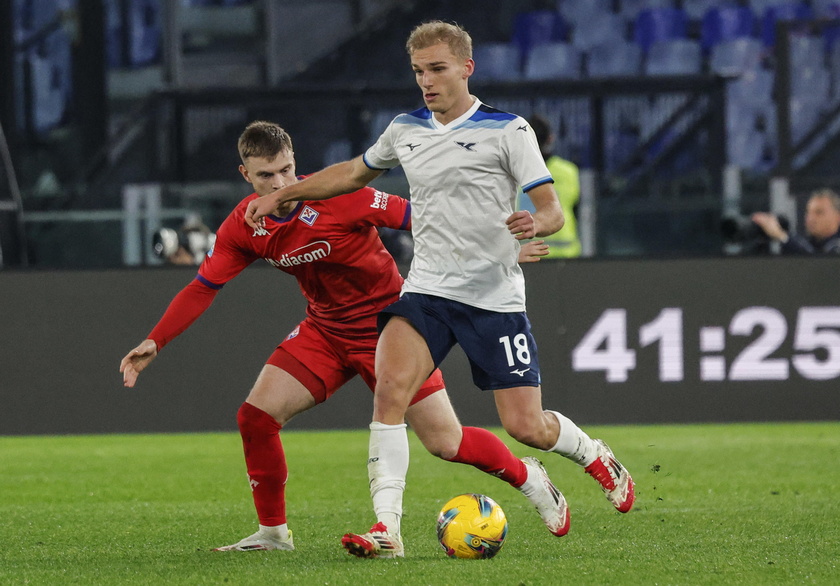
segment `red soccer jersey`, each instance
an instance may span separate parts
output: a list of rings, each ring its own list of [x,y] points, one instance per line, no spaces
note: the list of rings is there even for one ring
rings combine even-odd
[[[211,288],[219,289],[255,260],[261,258],[277,268],[295,277],[308,303],[307,314],[328,330],[350,333],[361,327],[370,330],[370,318],[398,298],[403,280],[393,259],[379,239],[376,226],[407,230],[410,226],[410,204],[404,199],[366,187],[356,192],[321,201],[300,202],[287,217],[267,216],[264,229],[253,230],[245,223],[244,216],[248,203],[257,197],[255,193],[240,202],[218,229],[214,248],[199,269],[197,279]]]

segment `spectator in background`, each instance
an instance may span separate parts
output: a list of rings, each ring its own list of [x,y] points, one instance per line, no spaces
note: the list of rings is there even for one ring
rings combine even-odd
[[[789,234],[781,225],[777,216],[766,212],[756,212],[751,217],[752,221],[770,238],[781,242],[781,249],[783,254],[816,254],[827,253],[840,254],[840,196],[831,189],[821,189],[812,193],[808,201],[805,216],[805,235]]]
[[[578,235],[576,218],[580,193],[579,170],[575,164],[552,153],[555,137],[546,119],[539,115],[535,115],[528,120],[534,132],[547,167],[554,181],[553,186],[564,212],[565,224],[561,230],[543,239],[549,250],[547,258],[572,258],[579,257],[581,253],[581,245]],[[534,213],[535,209],[530,199],[524,192],[520,191],[518,197],[518,209]]]

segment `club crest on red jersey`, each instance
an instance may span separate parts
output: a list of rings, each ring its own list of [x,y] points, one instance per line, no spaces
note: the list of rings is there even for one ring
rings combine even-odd
[[[311,227],[315,222],[320,213],[308,206],[304,206],[299,216],[299,219]]]

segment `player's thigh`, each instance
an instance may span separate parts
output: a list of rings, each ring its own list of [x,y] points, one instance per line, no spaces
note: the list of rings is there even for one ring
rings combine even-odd
[[[406,419],[426,449],[434,455],[448,460],[453,458],[457,454],[462,438],[461,426],[455,413],[445,389],[441,389],[411,405],[406,412]]]
[[[425,339],[405,317],[393,316],[387,323],[380,335],[376,350],[375,366],[376,378],[376,392],[409,393],[409,400],[434,370],[434,364]]]
[[[316,405],[316,401],[311,392],[296,378],[284,370],[271,364],[265,364],[246,400],[247,402],[264,411],[276,419],[281,425],[285,425],[293,416],[306,410]]]

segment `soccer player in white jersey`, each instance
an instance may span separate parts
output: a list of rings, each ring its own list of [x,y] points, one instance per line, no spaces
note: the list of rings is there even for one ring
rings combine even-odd
[[[399,300],[383,310],[379,317],[380,337],[376,354],[376,388],[370,438],[368,472],[377,522],[368,533],[345,535],[341,542],[350,553],[363,557],[386,557],[391,550],[403,548],[400,532],[402,501],[409,458],[404,415],[414,393],[457,342],[466,353],[478,388],[493,392],[502,425],[513,438],[526,445],[565,456],[582,466],[601,486],[613,506],[621,512],[629,511],[635,500],[633,479],[602,440],[594,440],[560,412],[543,410],[537,349],[525,311],[524,277],[516,261],[520,240],[552,234],[563,226],[563,214],[531,128],[523,118],[491,108],[469,93],[468,80],[475,68],[470,35],[458,25],[437,21],[419,24],[410,35],[406,46],[426,108],[397,116],[365,155],[327,168],[292,186],[250,202],[244,219],[255,229],[285,201],[329,198],[361,188],[387,169],[401,164],[410,186],[415,254]],[[513,211],[519,186],[530,196],[536,211]],[[556,494],[557,505],[563,512],[565,527],[548,527],[557,536],[568,532],[569,513],[562,495]]]

